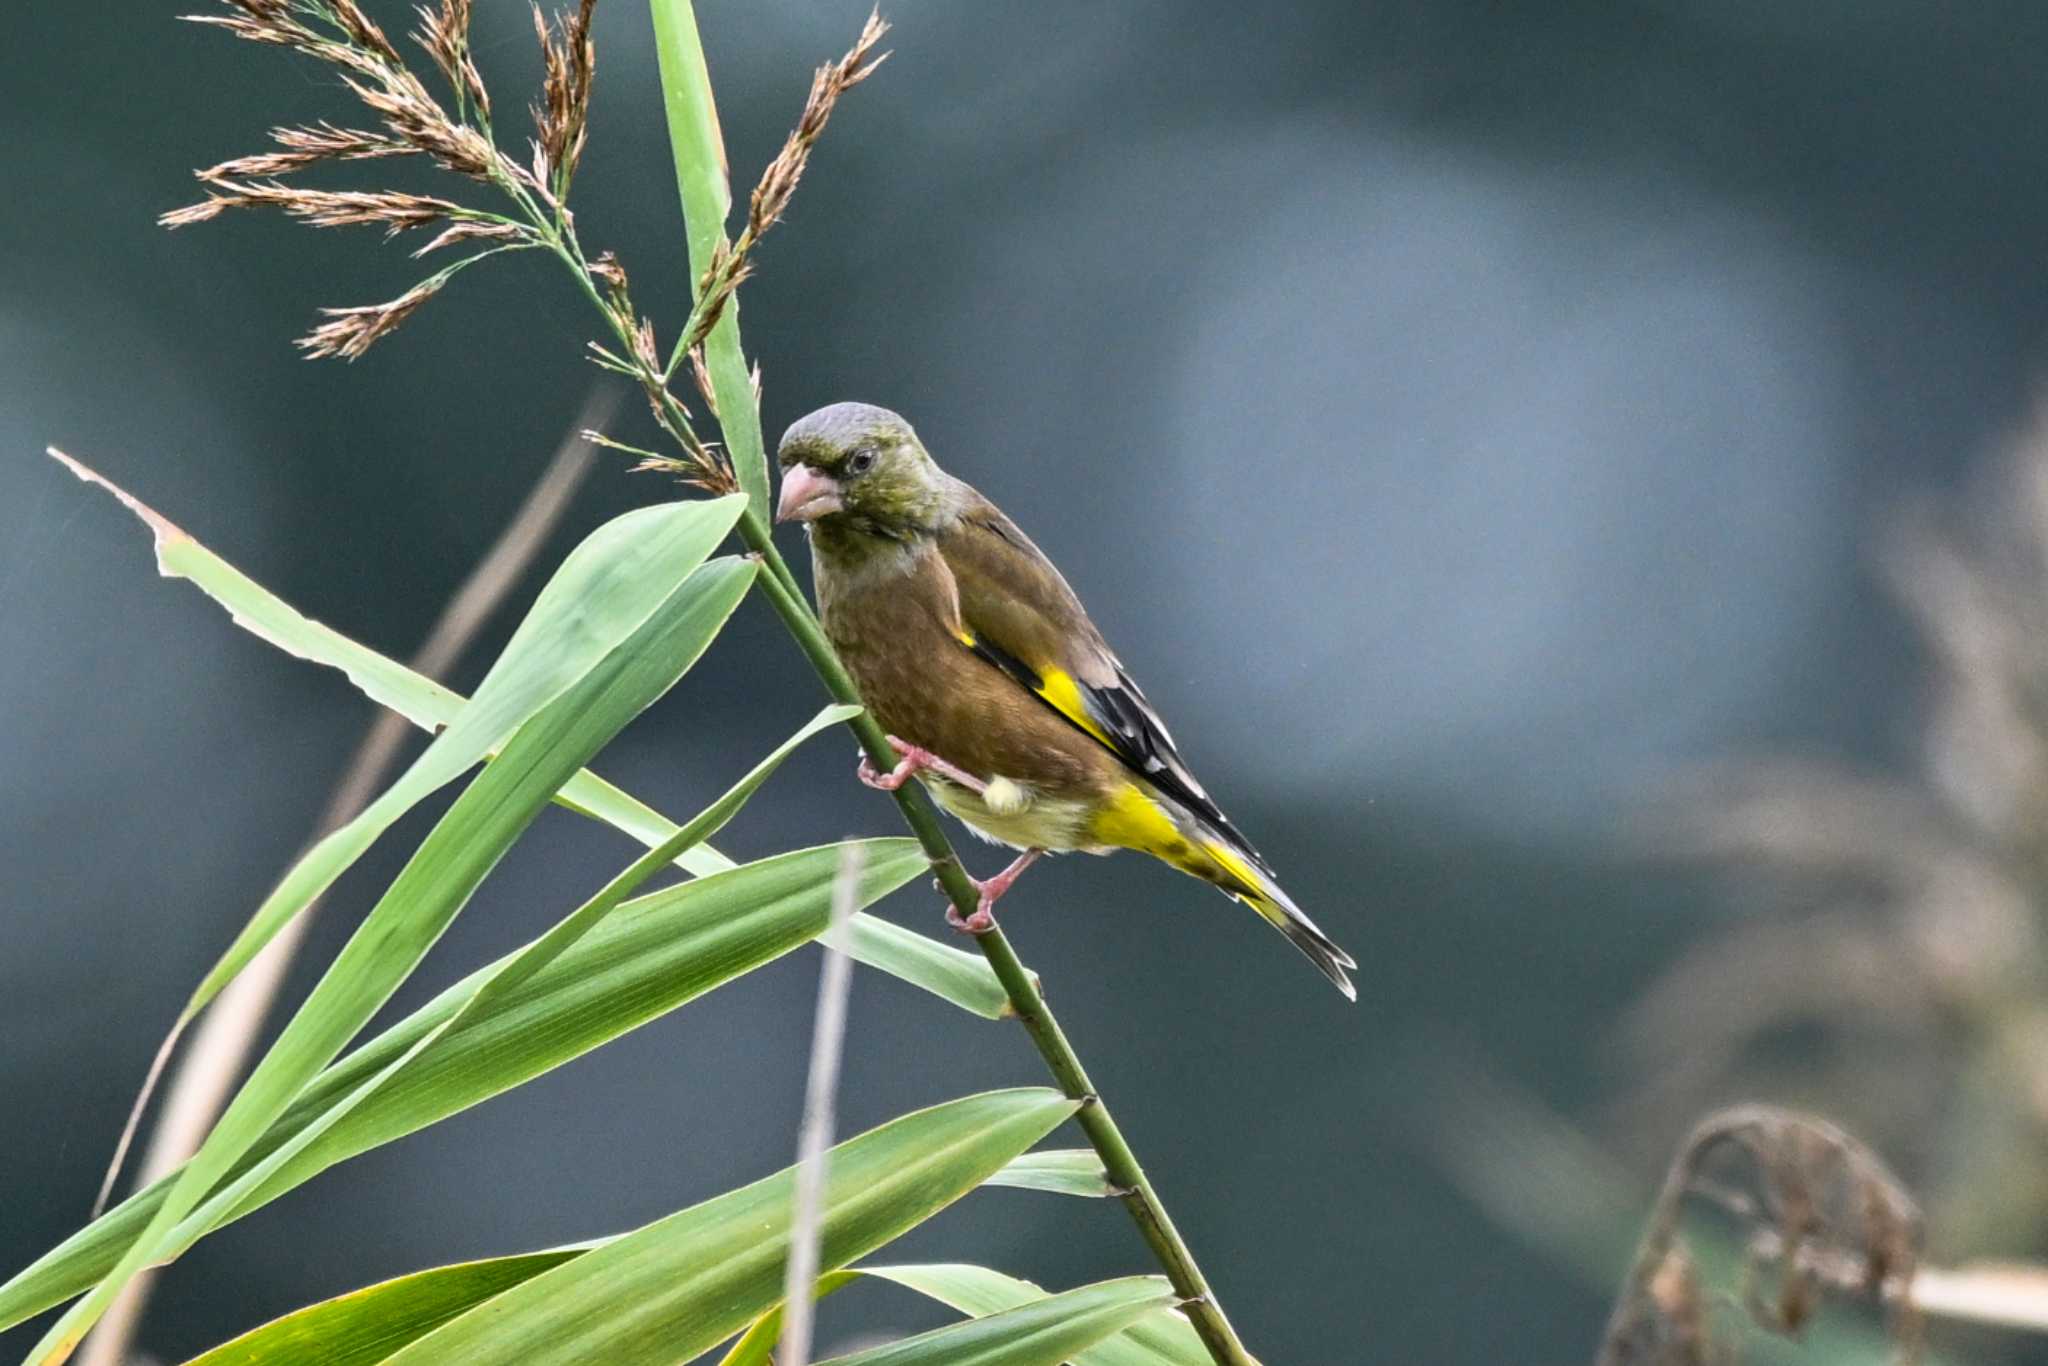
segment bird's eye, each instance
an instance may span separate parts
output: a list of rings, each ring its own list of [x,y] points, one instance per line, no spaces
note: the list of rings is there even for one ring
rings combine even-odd
[[[871,448],[862,448],[852,454],[848,462],[848,469],[851,474],[858,475],[866,473],[875,464],[876,452]]]

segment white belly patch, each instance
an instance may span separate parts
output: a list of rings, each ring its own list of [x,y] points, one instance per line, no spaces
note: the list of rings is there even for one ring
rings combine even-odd
[[[990,781],[981,795],[930,774],[919,774],[938,805],[968,825],[982,839],[1020,849],[1072,850],[1088,845],[1085,835],[1090,813],[1085,803],[1077,800],[1048,798],[1011,779],[999,776]]]

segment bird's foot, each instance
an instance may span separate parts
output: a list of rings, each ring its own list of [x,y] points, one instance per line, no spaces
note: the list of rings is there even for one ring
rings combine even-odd
[[[956,907],[948,903],[945,914],[947,923],[960,932],[978,936],[994,929],[996,924],[988,902],[984,899],[971,916],[962,917]]]
[[[927,750],[907,743],[892,735],[887,738],[900,757],[896,766],[886,773],[879,770],[868,756],[863,754],[856,773],[863,784],[884,791],[895,792],[920,771],[929,771],[978,794],[984,793],[987,785],[980,779]]]
[[[1011,887],[1026,869],[1041,856],[1044,850],[1026,850],[1000,873],[986,880],[969,878],[979,893],[976,911],[964,918],[953,905],[947,904],[946,913],[947,924],[964,933],[978,935],[987,933],[997,925],[991,912],[995,904]]]

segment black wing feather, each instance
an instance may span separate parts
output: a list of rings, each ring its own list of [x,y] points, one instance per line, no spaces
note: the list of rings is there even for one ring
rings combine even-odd
[[[1266,863],[1201,786],[1182,759],[1162,719],[1120,664],[1115,665],[1117,684],[1100,687],[1076,681],[1092,715],[1114,741],[1106,747],[1127,766],[1197,815],[1263,869]],[[1044,696],[1044,680],[1036,670],[1003,648],[978,635],[968,646],[974,653],[1012,678],[1075,728],[1101,742]]]

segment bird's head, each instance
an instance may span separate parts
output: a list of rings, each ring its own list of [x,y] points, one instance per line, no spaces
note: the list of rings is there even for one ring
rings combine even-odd
[[[783,476],[776,520],[810,523],[825,521],[898,539],[938,529],[950,501],[950,482],[931,458],[908,423],[894,412],[864,403],[842,402],[816,410],[792,424],[783,435],[778,454]]]

